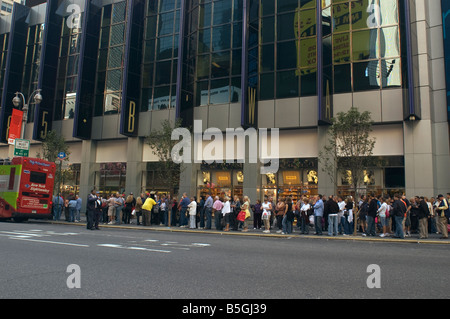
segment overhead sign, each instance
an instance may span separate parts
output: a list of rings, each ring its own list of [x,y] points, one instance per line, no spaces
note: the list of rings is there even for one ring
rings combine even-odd
[[[28,157],[29,155],[30,144],[30,140],[19,139],[15,139],[14,148],[14,156],[19,156]]]

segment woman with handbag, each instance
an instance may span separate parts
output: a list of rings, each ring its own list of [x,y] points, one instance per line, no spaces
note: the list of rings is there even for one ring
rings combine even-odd
[[[250,201],[248,197],[249,196],[244,196],[243,199],[244,203],[242,204],[240,213],[238,215],[238,220],[243,222],[244,225],[243,232],[247,232],[248,230],[247,219],[251,216],[250,209]]]

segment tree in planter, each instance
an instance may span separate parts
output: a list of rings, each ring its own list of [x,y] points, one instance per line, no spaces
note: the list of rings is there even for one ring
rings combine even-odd
[[[68,161],[70,153],[69,148],[65,141],[64,137],[59,134],[55,131],[51,130],[47,134],[46,138],[42,142],[42,154],[39,152],[37,155],[38,158],[41,158],[50,162],[56,162],[58,157],[58,153],[63,152],[67,155],[64,161]],[[60,193],[60,184],[62,177],[62,163],[63,162],[59,161],[59,169],[56,170],[55,179],[58,183],[57,189],[57,193]]]
[[[327,145],[319,155],[319,160],[323,165],[323,171],[326,172],[336,187],[338,172],[345,173],[349,172],[350,177],[349,181],[356,201],[359,187],[364,183],[364,174],[368,167],[374,167],[373,151],[375,144],[375,139],[370,137],[370,133],[372,130],[373,121],[371,119],[370,112],[366,111],[361,113],[357,108],[353,107],[347,112],[339,112],[336,117],[332,119],[332,124],[329,129],[329,137]],[[357,209],[354,209],[355,216],[354,217],[354,236],[356,233],[356,217]]]
[[[158,157],[159,161],[158,165],[155,165],[156,173],[158,175],[158,179],[164,181],[167,189],[172,198],[176,194],[179,185],[181,173],[182,173],[183,169],[181,165],[173,161],[171,154],[172,150],[178,141],[171,139],[173,130],[182,126],[182,119],[177,119],[173,125],[169,120],[164,120],[161,124],[161,129],[158,131],[152,131],[149,136],[146,137],[145,142],[150,146],[152,153]],[[171,219],[170,215],[171,211],[169,208],[169,226]]]

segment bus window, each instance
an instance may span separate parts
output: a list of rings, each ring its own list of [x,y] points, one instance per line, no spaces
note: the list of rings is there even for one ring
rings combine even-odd
[[[37,172],[33,171],[31,171],[30,174],[30,182],[33,183],[45,184],[46,182],[46,173]]]

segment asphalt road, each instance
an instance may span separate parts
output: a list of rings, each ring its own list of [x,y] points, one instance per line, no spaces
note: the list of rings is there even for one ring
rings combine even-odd
[[[448,273],[450,262],[450,250],[448,245],[352,241],[283,237],[225,236],[218,234],[167,232],[146,230],[101,228],[98,232],[87,230],[83,227],[39,222],[18,223],[4,222],[0,224],[0,299],[40,298],[157,299],[163,298],[176,299],[256,299],[260,300],[318,298],[332,299],[339,298],[351,299],[382,298],[449,298]],[[379,284],[379,288],[368,288],[368,282]],[[369,265],[377,265],[379,270],[368,269]],[[68,288],[79,284],[80,288]],[[75,271],[69,265],[76,265]]]

